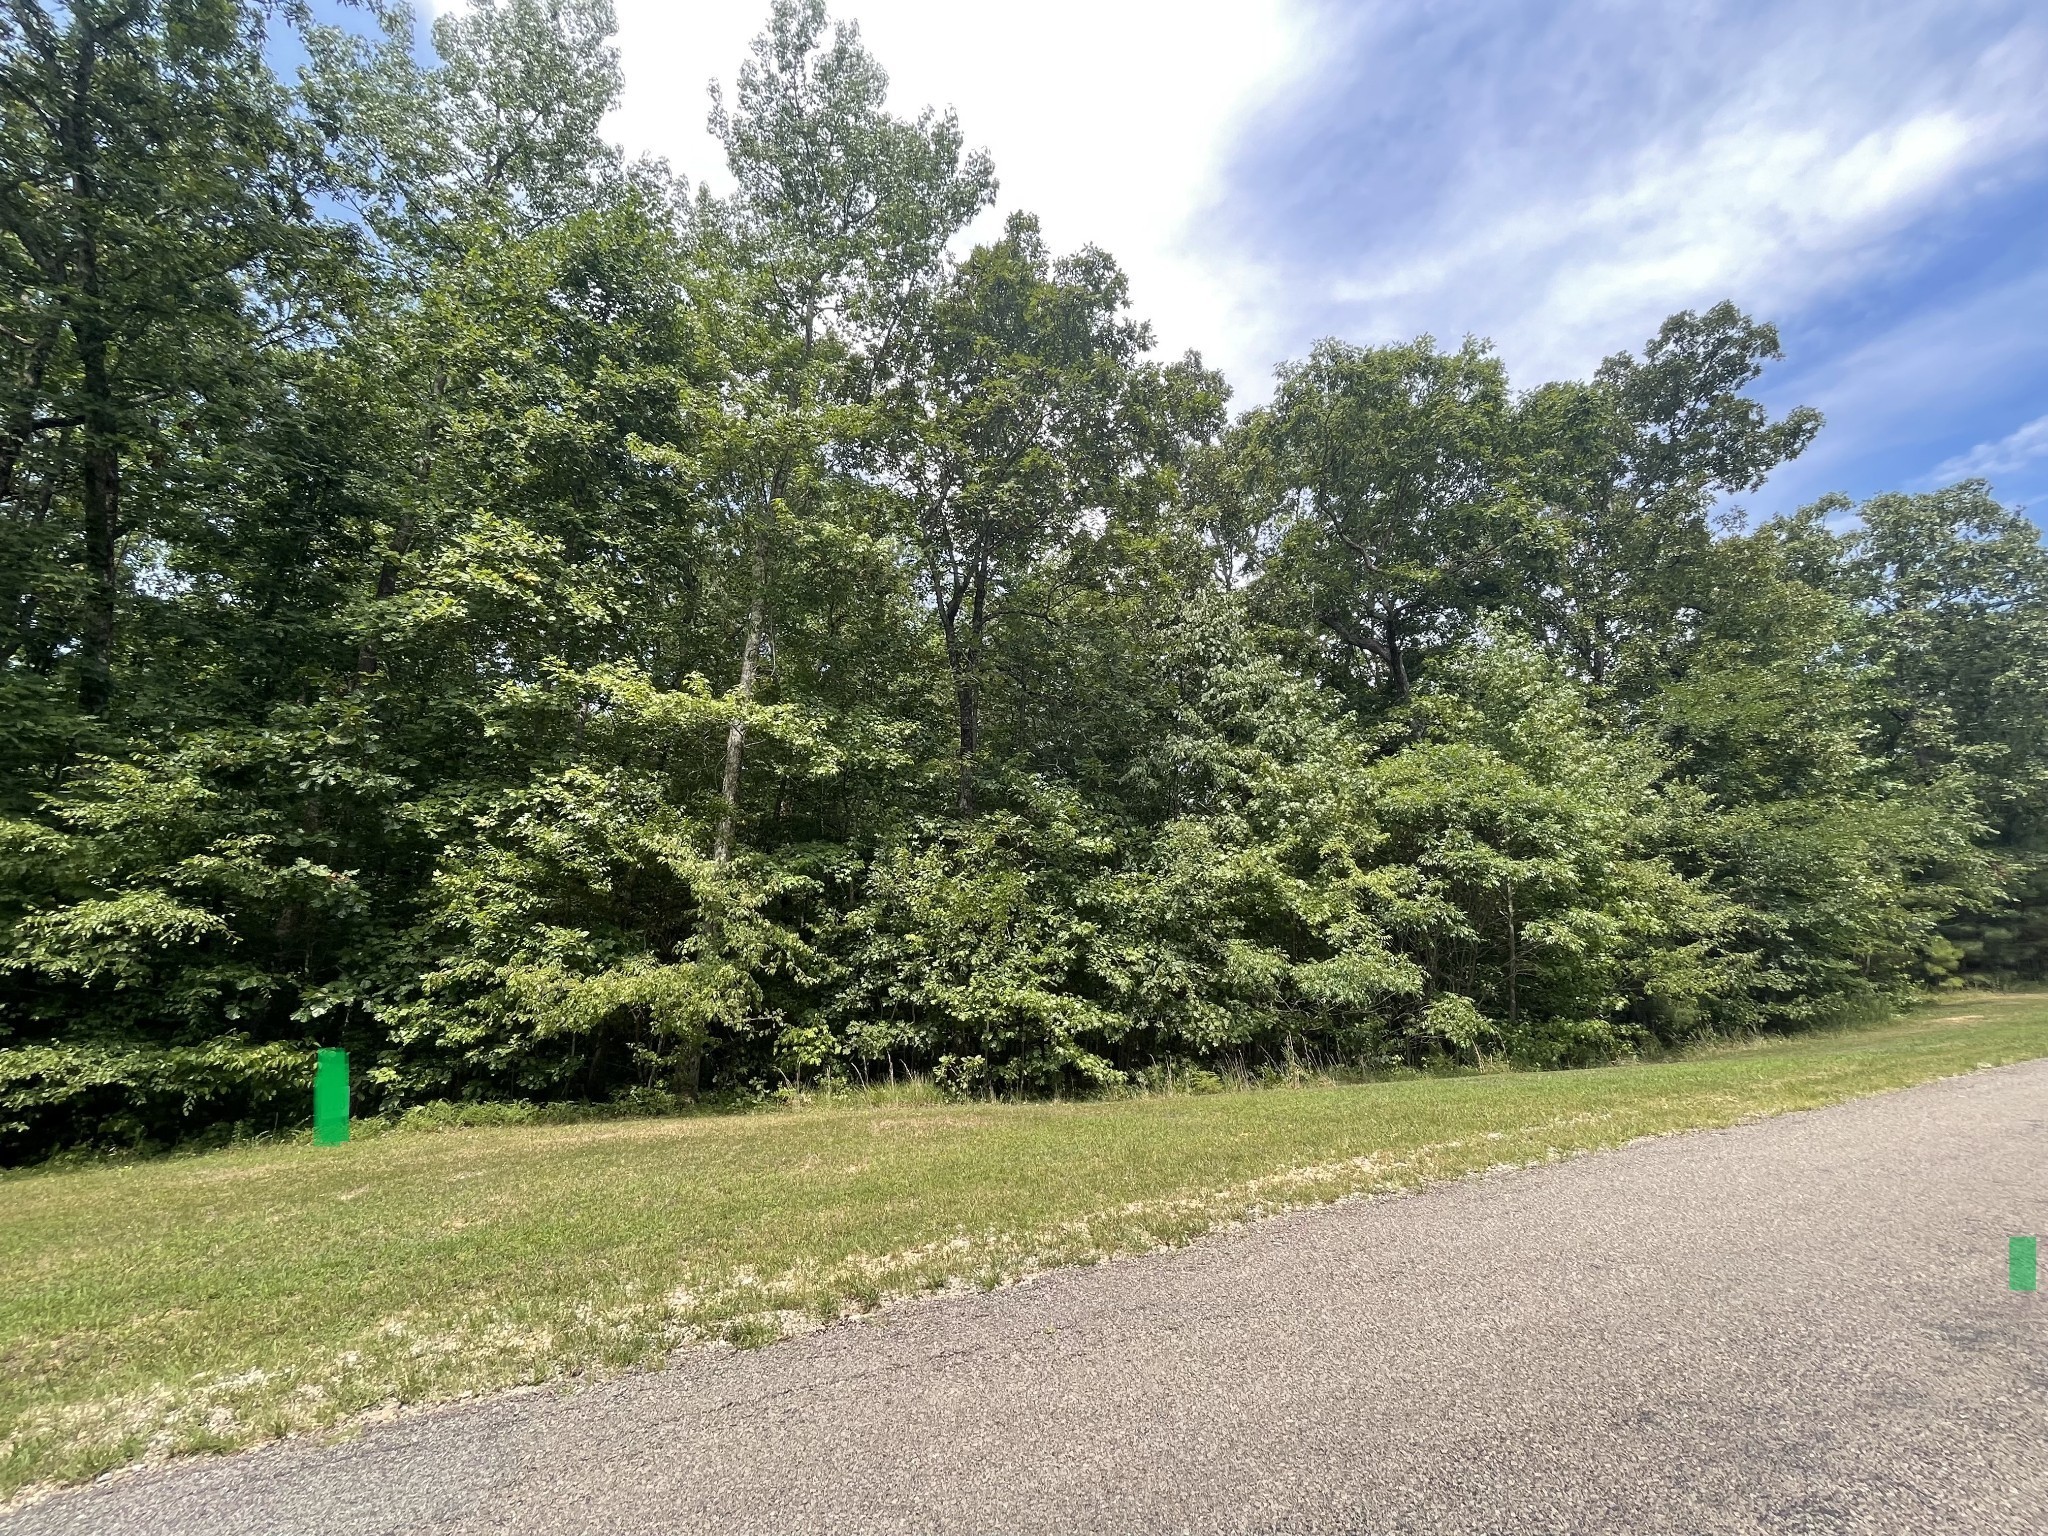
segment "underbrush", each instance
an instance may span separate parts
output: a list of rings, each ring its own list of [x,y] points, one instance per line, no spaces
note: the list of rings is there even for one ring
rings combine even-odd
[[[1866,1003],[1841,1008],[1795,1031],[1702,1032],[1666,1043],[1651,1038],[1564,1066],[1519,1061],[1505,1054],[1479,1054],[1474,1061],[1437,1051],[1411,1063],[1390,1057],[1359,1061],[1307,1043],[1286,1042],[1280,1051],[1263,1059],[1232,1054],[1211,1060],[1168,1058],[1123,1072],[1121,1079],[1078,1093],[1002,1091],[986,1080],[968,1088],[924,1073],[892,1069],[887,1076],[846,1069],[743,1091],[723,1090],[694,1096],[645,1087],[603,1101],[433,1100],[354,1117],[351,1140],[495,1128],[568,1126],[659,1118],[748,1115],[820,1108],[874,1108],[961,1104],[1089,1102],[1396,1082],[1425,1078],[1456,1078],[1675,1061],[1875,1028],[1897,1015],[1892,1008]],[[0,1168],[0,1179],[22,1171],[115,1164],[208,1154],[230,1149],[310,1143],[310,1120],[289,1117],[279,1102],[264,1119],[205,1125],[177,1138],[139,1138],[127,1145],[71,1147],[17,1169]],[[1926,996],[1919,1006],[2001,995],[2000,990],[1981,988]]]

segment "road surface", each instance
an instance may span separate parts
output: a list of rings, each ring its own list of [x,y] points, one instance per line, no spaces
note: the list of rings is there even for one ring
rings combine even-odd
[[[2048,1297],[2006,1290],[2007,1236],[2048,1232],[2048,1061],[1807,1113],[1270,1221],[1170,1253],[1058,1274],[1012,1290],[919,1303],[761,1351],[698,1354],[669,1371],[570,1393],[535,1393],[386,1423],[343,1445],[300,1442],[123,1477],[0,1517],[0,1534],[163,1536],[800,1532],[2030,1532],[2048,1531]]]

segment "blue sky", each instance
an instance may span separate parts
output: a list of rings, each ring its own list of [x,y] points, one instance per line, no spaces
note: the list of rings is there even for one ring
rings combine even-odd
[[[1665,313],[1729,298],[1780,327],[1788,357],[1761,386],[1772,403],[1818,405],[1830,423],[1812,450],[1748,502],[1765,515],[1837,489],[1858,497],[1982,472],[2005,499],[2048,510],[2048,13],[2039,0],[1671,0],[1038,0],[1029,8],[951,0],[836,0],[891,71],[895,106],[952,105],[970,141],[990,148],[1003,181],[1001,208],[1033,208],[1057,244],[1101,243],[1123,260],[1165,350],[1197,347],[1228,373],[1243,403],[1266,396],[1273,367],[1327,333],[1362,342],[1474,333],[1494,338],[1519,384],[1586,372],[1607,352],[1640,345]],[[766,0],[617,0],[628,92],[612,128],[632,151],[659,153],[694,180],[721,181],[715,148],[703,132],[705,81],[730,77]]]
[[[1765,380],[1770,400],[1819,405],[1830,425],[1810,453],[1753,500],[1765,512],[1838,488],[1857,496],[1984,472],[2006,498],[2048,504],[2048,7],[2009,3],[1569,3],[1429,4],[1322,5],[1313,24],[1321,44],[1313,72],[1239,125],[1212,209],[1214,239],[1267,280],[1276,338],[1290,351],[1327,332],[1369,340],[1424,330],[1494,336],[1520,380],[1584,370],[1609,349],[1639,343],[1662,313],[1727,297],[1780,327],[1788,359]]]

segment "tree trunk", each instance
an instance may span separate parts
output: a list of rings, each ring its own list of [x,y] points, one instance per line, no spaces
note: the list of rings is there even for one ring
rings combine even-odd
[[[422,499],[429,495],[436,461],[435,452],[442,425],[441,405],[448,383],[446,367],[437,367],[429,380],[424,442],[415,462],[413,480]],[[418,516],[414,510],[404,511],[382,558],[374,591],[379,606],[387,602],[395,595],[403,564],[418,534]],[[356,666],[357,682],[379,670],[381,663],[372,640],[366,636],[360,641]]]
[[[374,593],[379,604],[389,601],[395,594],[400,571],[400,563],[409,552],[414,534],[414,519],[408,514],[403,517],[381,562]],[[373,641],[366,635],[359,643],[355,668],[357,682],[378,671],[381,663]]]
[[[1519,1019],[1518,1000],[1519,944],[1514,908],[1514,886],[1511,879],[1505,887],[1508,956],[1506,974],[1510,1041],[1517,1035]]]
[[[713,860],[720,865],[729,862],[735,838],[746,726],[743,712],[732,720],[727,735],[721,793],[722,808],[714,843]],[[765,619],[765,553],[761,539],[756,540],[753,555],[754,589],[749,609],[735,698],[743,708],[753,697],[761,638]]]
[[[112,441],[95,433],[86,437],[82,465],[85,552],[88,578],[81,635],[80,705],[88,715],[104,715],[112,701],[112,660],[115,632],[115,608],[118,586],[118,560],[120,475],[118,449]]]
[[[983,651],[987,619],[988,568],[985,561],[977,561],[971,588],[968,619],[969,643],[963,656],[954,660],[960,736],[958,812],[964,820],[976,816],[974,766],[979,740],[979,666]],[[949,654],[954,650],[949,626]]]
[[[978,743],[978,685],[970,673],[956,679],[956,698],[958,713],[960,742],[958,760],[958,812],[963,819],[971,819],[975,814],[974,758]]]
[[[674,1057],[673,1090],[680,1098],[694,1102],[698,1096],[701,1084],[703,1049],[706,1036],[700,1031],[692,1030],[680,1043]]]
[[[16,386],[17,402],[4,436],[0,438],[0,502],[11,500],[14,494],[16,472],[21,457],[34,433],[35,408],[39,400],[50,354],[57,338],[59,321],[54,314],[38,331],[23,362]]]
[[[962,632],[962,609],[970,593],[978,590],[957,568],[945,569],[935,554],[929,557],[928,573],[934,610],[942,631],[945,652],[955,698],[959,745],[956,758],[958,814],[965,820],[976,814],[973,757],[978,741],[979,715],[978,680],[975,669],[979,654]],[[978,600],[971,608],[967,631],[978,644],[981,605]]]

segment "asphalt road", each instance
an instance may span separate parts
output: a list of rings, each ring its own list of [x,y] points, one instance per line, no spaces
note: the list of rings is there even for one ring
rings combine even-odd
[[[670,1371],[569,1394],[534,1394],[387,1423],[342,1446],[303,1442],[117,1479],[0,1518],[0,1533],[366,1536],[370,1533],[975,1532],[2040,1532],[2048,1528],[2048,1297],[2005,1290],[2008,1234],[2048,1232],[2048,1061],[1827,1109],[1275,1220],[1172,1253],[1056,1275],[1010,1291],[925,1302],[759,1352],[697,1355]]]

